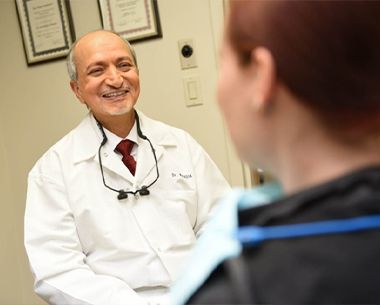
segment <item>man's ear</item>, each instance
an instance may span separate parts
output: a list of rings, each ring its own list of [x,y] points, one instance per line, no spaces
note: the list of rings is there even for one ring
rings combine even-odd
[[[258,47],[251,51],[251,61],[252,69],[254,69],[255,80],[255,84],[253,92],[252,91],[253,96],[252,101],[254,108],[259,109],[266,108],[269,104],[272,99],[272,95],[274,94],[274,90],[276,77],[275,72],[275,64],[274,59],[271,53],[267,48],[263,47]]]
[[[72,90],[78,99],[81,103],[85,104],[85,103],[81,95],[79,87],[78,82],[77,80],[71,80],[70,82],[70,86]]]

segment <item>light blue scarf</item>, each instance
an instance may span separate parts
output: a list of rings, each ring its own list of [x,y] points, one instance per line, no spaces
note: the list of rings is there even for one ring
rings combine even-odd
[[[169,297],[171,305],[181,305],[186,303],[191,296],[203,283],[220,263],[227,259],[238,256],[241,252],[242,247],[240,243],[236,238],[236,233],[238,225],[238,210],[269,204],[282,195],[282,190],[278,183],[272,183],[249,190],[235,189],[229,195],[222,199],[213,217],[207,225],[204,232],[197,242],[196,246],[180,277],[171,289]]]

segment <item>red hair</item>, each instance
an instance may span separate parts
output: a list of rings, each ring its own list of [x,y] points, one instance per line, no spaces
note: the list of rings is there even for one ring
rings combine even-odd
[[[301,102],[315,110],[326,123],[344,130],[351,128],[366,130],[380,125],[380,1],[276,1],[232,0],[227,30],[227,35],[243,66],[251,60],[250,53],[255,47],[262,46],[270,49],[276,64],[276,73],[280,82],[286,86]]]

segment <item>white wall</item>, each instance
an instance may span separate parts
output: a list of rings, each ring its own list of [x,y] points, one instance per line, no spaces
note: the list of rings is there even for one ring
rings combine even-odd
[[[0,192],[1,196],[0,231],[0,304],[43,304],[41,300],[35,296],[32,290],[32,279],[23,246],[23,216],[25,204],[26,181],[27,173],[39,157],[54,143],[77,124],[87,111],[75,98],[69,88],[69,81],[66,73],[64,59],[27,67],[14,0],[0,0],[0,94]],[[241,165],[234,154],[225,133],[222,121],[215,102],[215,86],[217,74],[216,46],[219,42],[223,19],[222,0],[159,0],[158,4],[163,34],[163,38],[135,44],[140,68],[142,91],[138,107],[150,116],[187,130],[202,144],[216,162],[229,181],[236,185],[242,185],[244,180]],[[101,27],[100,17],[96,0],[70,0],[76,35],[80,36],[87,32]],[[198,64],[198,68],[188,71],[180,71],[177,40],[190,37],[195,41]],[[196,75],[200,78],[204,105],[191,108],[185,107],[182,78],[189,75]]]

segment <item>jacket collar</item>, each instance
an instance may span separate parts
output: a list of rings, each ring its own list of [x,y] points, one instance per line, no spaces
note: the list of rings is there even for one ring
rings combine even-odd
[[[177,142],[175,138],[168,127],[168,126],[161,122],[153,120],[147,117],[141,112],[137,110],[140,120],[140,124],[142,132],[145,135],[152,141],[153,146],[163,146],[161,147],[177,146]]]
[[[88,113],[77,127],[73,130],[73,149],[74,163],[79,163],[95,157],[98,153],[98,149],[103,139],[101,132],[97,126],[96,121],[91,113]]]
[[[380,183],[380,168],[377,164],[375,166],[358,169],[344,175],[318,185],[310,187],[296,193],[285,196],[269,205],[250,209],[245,211],[241,211],[240,220],[242,225],[252,224],[261,226],[278,224],[330,220],[336,218],[347,218],[368,213],[368,210],[380,212],[379,206],[372,203],[380,199],[379,185]]]
[[[73,134],[73,140],[74,162],[79,163],[91,159],[99,163],[98,150],[103,138],[95,119],[90,112],[78,126]],[[136,172],[136,176],[134,178],[126,168],[119,166],[117,158],[102,158],[102,163],[104,167],[112,171],[133,183],[140,186],[153,170],[155,176],[155,161],[148,141],[138,138],[139,149]],[[148,137],[152,143],[156,153],[157,160],[158,162],[164,152],[165,147],[177,146],[174,136],[170,133],[165,124],[150,119],[140,112],[138,112],[140,120],[141,129],[144,135]],[[110,154],[113,152],[107,152]]]

